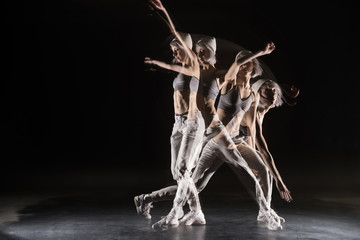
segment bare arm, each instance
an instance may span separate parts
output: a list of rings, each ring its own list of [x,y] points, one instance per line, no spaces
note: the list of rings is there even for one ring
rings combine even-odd
[[[160,67],[165,69],[177,72],[180,72],[186,75],[191,76],[192,76],[192,71],[188,70],[190,69],[185,68],[182,66],[174,64],[168,64],[164,62],[156,60],[154,60],[148,57],[145,57],[144,63],[147,64],[152,64]]]
[[[193,51],[189,48],[181,36],[176,29],[167,11],[160,0],[149,0],[151,4],[161,11],[163,11],[168,21],[167,23],[171,31],[176,37],[182,45],[184,48],[186,52],[192,61],[197,61],[196,56]]]
[[[227,72],[227,70],[226,69],[222,69],[220,70],[216,70],[215,75],[217,83],[219,89],[221,90],[225,83],[225,79],[224,77]]]
[[[225,75],[225,81],[231,81],[235,79],[239,69],[239,65],[240,66],[258,57],[269,54],[275,49],[275,47],[274,43],[270,42],[268,43],[267,43],[264,49],[259,51],[254,54],[251,54],[244,57],[240,58],[236,61],[234,61]]]
[[[275,162],[269,150],[265,139],[262,133],[262,122],[261,120],[257,115],[256,120],[256,135],[255,142],[261,156],[265,164],[268,168],[271,174],[274,178],[276,185],[280,194],[281,198],[288,202],[290,202],[292,199],[290,192],[285,185],[281,177],[279,172],[276,167]]]
[[[156,60],[153,60],[148,57],[146,57],[144,63],[148,64],[152,64],[160,67],[165,69],[174,71],[179,72],[182,70],[182,66],[177,65],[173,64],[168,64],[164,62]]]

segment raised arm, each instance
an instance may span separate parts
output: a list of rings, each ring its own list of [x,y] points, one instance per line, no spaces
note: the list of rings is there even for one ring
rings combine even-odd
[[[290,192],[285,185],[281,177],[279,172],[276,167],[275,162],[269,150],[265,139],[262,133],[262,119],[257,114],[256,119],[256,133],[255,142],[256,146],[258,149],[261,157],[268,168],[275,181],[276,185],[277,188],[280,194],[281,198],[288,202],[290,202],[292,199]]]
[[[192,74],[191,70],[187,69],[182,66],[174,64],[169,64],[158,60],[154,60],[148,57],[145,57],[144,63],[146,64],[150,64],[155,65],[162,68],[173,71],[178,72],[180,72],[186,75],[191,76],[192,76]]]
[[[222,89],[225,83],[225,74],[226,74],[228,70],[224,69],[219,69],[221,70],[216,70],[215,75],[218,87],[221,90]]]
[[[156,60],[154,60],[148,57],[145,57],[144,63],[147,64],[152,64],[160,67],[165,69],[174,71],[179,72],[182,70],[182,66],[177,65],[173,64],[168,64],[164,62]]]
[[[258,57],[269,54],[275,49],[275,46],[273,42],[268,42],[270,43],[267,43],[264,49],[259,51],[254,54],[250,54],[246,56],[236,59],[230,67],[226,74],[225,75],[225,82],[233,81],[235,79],[239,69],[239,65],[240,66]]]
[[[175,36],[177,38],[184,48],[186,52],[192,61],[197,61],[195,53],[189,48],[182,37],[176,29],[167,11],[160,0],[149,0],[152,5],[163,12],[164,12],[165,15],[167,19],[167,25],[169,26],[170,30]]]

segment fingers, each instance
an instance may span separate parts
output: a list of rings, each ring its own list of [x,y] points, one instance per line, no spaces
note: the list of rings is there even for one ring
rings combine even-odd
[[[285,193],[284,192],[280,192],[280,195],[282,199],[285,199]]]
[[[269,44],[269,48],[272,52],[275,48],[275,44],[272,42],[270,42]]]
[[[286,192],[285,195],[285,199],[287,202],[291,202],[293,200],[290,194],[290,192]]]
[[[291,196],[289,191],[281,191],[280,194],[281,198],[285,200],[287,202],[291,202],[293,200]]]
[[[144,63],[152,64],[152,62],[151,58],[147,57],[145,57]]]
[[[275,48],[275,44],[272,42],[268,42],[266,45],[265,50],[266,54],[268,54],[272,52]]]
[[[291,193],[288,193],[289,197],[289,202],[291,202],[293,200],[290,194]]]

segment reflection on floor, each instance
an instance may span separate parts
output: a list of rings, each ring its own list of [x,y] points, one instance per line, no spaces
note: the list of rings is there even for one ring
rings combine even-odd
[[[256,223],[257,208],[255,203],[244,194],[215,193],[207,192],[200,197],[207,222],[205,226],[180,226],[176,228],[170,228],[164,232],[156,232],[150,226],[157,221],[170,210],[171,202],[161,202],[156,204],[152,210],[152,220],[147,220],[137,215],[133,202],[133,194],[95,191],[97,192],[42,194],[9,195],[1,197],[0,220],[0,240],[46,240],[50,239],[63,240],[107,240],[186,239],[206,240],[211,239],[304,239],[332,239],[336,240],[349,239],[360,239],[360,193],[311,195],[297,196],[293,202],[289,204],[274,196],[273,206],[280,216],[285,217],[284,229],[279,231],[271,231]]]

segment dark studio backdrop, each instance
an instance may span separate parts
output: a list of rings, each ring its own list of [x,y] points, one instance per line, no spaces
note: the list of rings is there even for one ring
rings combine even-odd
[[[173,122],[172,87],[173,73],[160,70],[154,72],[146,71],[143,62],[145,56],[166,61],[171,61],[171,52],[166,41],[170,35],[170,31],[157,15],[150,12],[146,1],[103,1],[65,0],[61,1],[7,1],[3,49],[5,61],[1,91],[1,188],[9,191],[47,186],[53,188],[60,185],[85,187],[105,186],[126,187],[130,191],[133,186],[146,191],[172,183],[170,171],[170,136]],[[253,51],[262,48],[267,41],[273,41],[277,49],[271,54],[261,58],[281,83],[294,84],[301,90],[295,107],[285,105],[269,112],[264,121],[264,133],[279,170],[291,190],[306,189],[310,186],[319,186],[327,188],[355,183],[360,172],[360,111],[358,103],[360,78],[358,8],[353,1],[330,2],[326,1],[229,1],[181,0],[183,1],[163,1],[179,31],[209,35],[232,42]],[[235,177],[227,167],[222,166],[213,186],[221,187],[222,183],[229,184]]]

